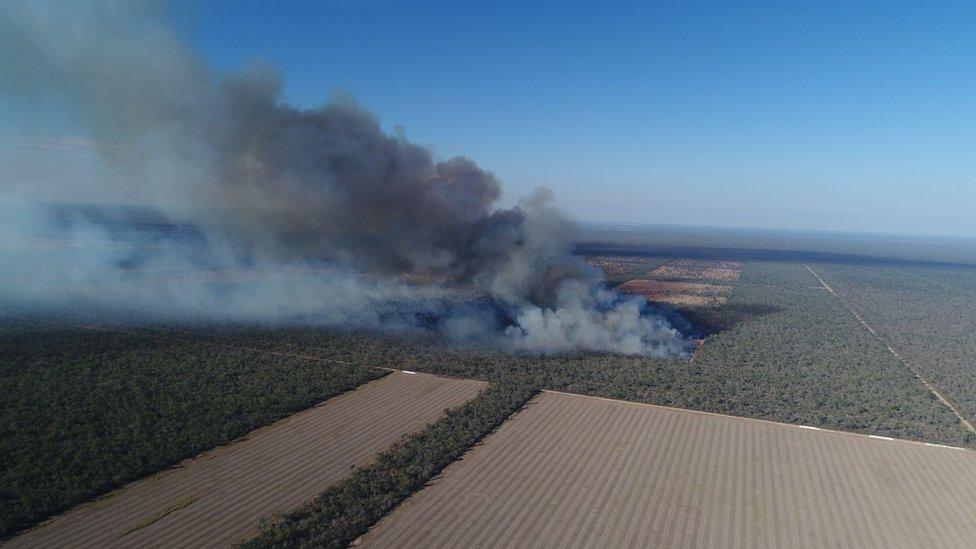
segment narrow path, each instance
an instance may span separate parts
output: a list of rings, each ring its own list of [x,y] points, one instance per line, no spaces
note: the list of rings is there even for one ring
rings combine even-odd
[[[823,288],[841,302],[862,325],[900,362],[944,405],[954,414],[965,429],[976,436],[976,427],[929,381],[921,375],[920,371],[893,349],[881,335],[859,314],[855,308],[842,297],[819,276],[808,264],[804,264],[805,268],[819,281]]]
[[[699,351],[703,345],[705,340],[704,339],[697,340],[694,349],[691,354],[689,361],[689,366],[693,366],[695,364],[697,356]]]

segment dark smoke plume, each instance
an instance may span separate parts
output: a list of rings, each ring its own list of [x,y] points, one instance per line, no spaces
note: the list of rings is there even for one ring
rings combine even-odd
[[[0,271],[4,287],[0,299],[58,307],[93,303],[177,318],[309,322],[395,329],[416,327],[418,318],[439,318],[436,328],[457,339],[485,338],[526,351],[552,353],[582,350],[661,355],[686,353],[687,341],[664,317],[649,313],[643,301],[604,290],[599,274],[570,253],[573,225],[553,207],[550,194],[542,189],[509,210],[495,207],[502,191],[495,177],[465,157],[437,161],[430,150],[383,131],[376,117],[345,96],[314,109],[300,109],[283,102],[279,75],[261,64],[236,75],[218,74],[179,40],[166,21],[164,9],[152,3],[112,0],[95,2],[6,2],[0,5],[0,90],[13,106],[37,110],[53,103],[63,106],[87,128],[94,151],[107,169],[98,190],[139,197],[174,226],[192,226],[193,238],[147,237],[145,230],[120,235],[76,211],[55,231],[49,210],[8,217],[6,231],[18,250]],[[58,253],[39,253],[35,240],[56,231],[60,237]],[[0,189],[16,197],[17,189],[8,180]]]

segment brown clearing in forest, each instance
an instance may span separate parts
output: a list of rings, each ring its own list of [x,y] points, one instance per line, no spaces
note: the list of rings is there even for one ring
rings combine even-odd
[[[638,256],[589,256],[584,260],[589,264],[595,267],[606,269],[620,269],[629,266],[640,266],[646,262],[646,258]]]
[[[699,306],[718,305],[724,303],[731,290],[731,286],[710,284],[667,281],[644,279],[636,279],[624,283],[617,287],[619,291],[632,294],[639,294],[645,297],[648,301],[668,303],[678,305],[694,305]]]
[[[735,261],[715,261],[688,259],[678,259],[656,268],[649,273],[649,278],[656,279],[689,280],[707,280],[733,282],[739,278],[743,266],[741,262]]]
[[[587,264],[603,271],[607,279],[614,279],[623,276],[644,276],[652,269],[660,265],[663,260],[652,258],[648,258],[637,256],[589,256],[584,260]]]
[[[716,261],[689,259],[677,259],[655,268],[645,274],[624,282],[616,287],[620,292],[642,295],[649,301],[681,306],[712,307],[725,303],[734,283],[741,273],[742,263],[735,261]]]

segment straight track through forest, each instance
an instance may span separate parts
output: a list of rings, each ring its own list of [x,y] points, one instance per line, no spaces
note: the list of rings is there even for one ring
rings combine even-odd
[[[962,426],[972,434],[976,435],[976,428],[962,413],[958,408],[954,405],[927,379],[921,373],[917,368],[899,354],[863,317],[856,309],[821,278],[808,264],[804,264],[805,268],[816,278],[824,289],[844,305],[855,318],[862,325],[902,364],[911,371],[914,376],[945,406],[956,416]]]

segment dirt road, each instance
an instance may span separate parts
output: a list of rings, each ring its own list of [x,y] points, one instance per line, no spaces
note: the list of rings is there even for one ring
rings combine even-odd
[[[976,434],[976,428],[963,414],[959,409],[955,406],[927,379],[921,373],[917,368],[904,358],[870,325],[850,303],[841,296],[831,287],[808,265],[804,264],[806,268],[819,282],[823,288],[842,303],[859,322],[866,329],[885,346],[888,351],[902,364],[911,371],[914,376],[945,406],[956,416],[962,426],[971,433]]]

